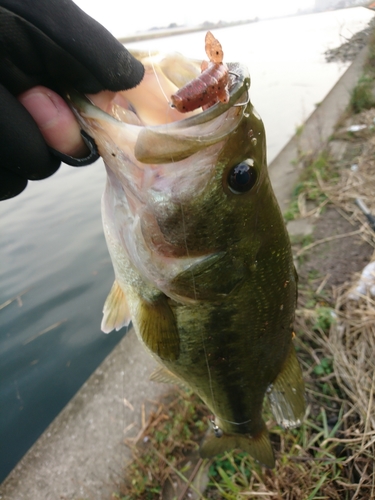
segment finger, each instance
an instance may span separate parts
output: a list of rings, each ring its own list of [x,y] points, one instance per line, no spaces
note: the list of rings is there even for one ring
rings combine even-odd
[[[26,109],[5,88],[0,85],[0,148],[1,154],[0,167],[14,172],[23,177],[30,179],[42,179],[51,175],[59,168],[60,161],[49,152],[48,147],[43,138],[36,124]]]
[[[88,154],[88,150],[82,139],[80,132],[80,128],[70,108],[60,96],[51,90],[41,86],[37,86],[29,90],[18,96],[18,99],[34,119],[42,135],[49,146],[62,153],[71,156],[79,158],[84,157]]]

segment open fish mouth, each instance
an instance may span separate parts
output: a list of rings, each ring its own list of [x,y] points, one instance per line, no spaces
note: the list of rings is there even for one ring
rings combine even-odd
[[[105,121],[117,127],[121,124],[121,133],[130,147],[133,147],[135,157],[139,162],[158,164],[180,161],[201,150],[221,141],[236,128],[249,104],[249,96],[250,78],[246,67],[238,63],[228,63],[229,78],[228,82],[229,102],[218,102],[205,110],[199,109],[183,114],[172,107],[170,98],[172,94],[188,81],[193,80],[199,76],[199,63],[177,54],[162,56],[158,54],[151,55],[139,52],[132,52],[145,65],[145,77],[138,87],[114,94],[107,91],[89,98],[71,90],[66,96],[85,131],[95,138],[95,133],[90,134],[93,122]],[[103,148],[97,143],[100,155],[104,157]]]
[[[170,96],[186,83],[199,77],[200,73],[199,63],[178,55],[161,56],[157,54],[135,54],[145,66],[145,77],[138,87],[118,93],[103,92],[89,98],[76,92],[69,92],[68,99],[83,129],[95,142],[107,169],[107,186],[102,206],[103,221],[122,219],[121,230],[116,229],[121,245],[126,248],[133,266],[141,271],[144,278],[171,297],[180,298],[179,293],[170,290],[170,285],[176,277],[201,261],[208,259],[220,252],[215,243],[202,243],[198,249],[189,244],[187,233],[196,230],[187,228],[182,232],[178,229],[177,217],[181,217],[181,205],[187,206],[210,185],[217,174],[217,166],[224,147],[241,124],[253,115],[253,108],[249,100],[250,77],[246,68],[238,63],[228,64],[228,101],[216,103],[204,110],[198,109],[188,113],[181,113],[171,106]],[[121,200],[121,215],[112,200]]]

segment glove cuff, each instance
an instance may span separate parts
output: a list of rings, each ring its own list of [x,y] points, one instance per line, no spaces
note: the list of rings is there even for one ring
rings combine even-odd
[[[58,158],[63,162],[71,166],[80,167],[89,165],[95,162],[100,156],[95,142],[93,138],[86,133],[85,131],[81,130],[80,132],[82,137],[90,152],[89,155],[83,158],[76,158],[69,155],[64,154],[50,147],[49,148],[52,154]]]

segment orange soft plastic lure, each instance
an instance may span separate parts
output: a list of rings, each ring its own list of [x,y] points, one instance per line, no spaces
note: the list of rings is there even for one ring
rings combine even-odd
[[[223,52],[221,44],[209,30],[205,38],[205,50],[210,62],[203,61],[201,66],[202,72],[198,77],[188,83],[171,96],[172,106],[182,113],[192,111],[200,107],[207,109],[219,101],[225,103],[229,101],[229,92],[228,90],[229,76],[227,65],[223,61]]]

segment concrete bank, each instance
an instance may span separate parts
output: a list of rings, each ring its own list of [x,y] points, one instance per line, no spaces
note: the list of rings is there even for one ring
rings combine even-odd
[[[10,500],[100,500],[109,498],[121,479],[121,474],[131,455],[129,449],[124,443],[124,438],[134,436],[141,429],[142,413],[147,414],[152,406],[151,401],[159,398],[162,393],[168,389],[165,385],[150,382],[149,377],[155,366],[155,362],[140,345],[132,329],[122,340],[87,381],[0,486],[0,498]]]
[[[150,407],[149,400],[154,400],[169,388],[148,381],[154,362],[137,341],[135,333],[131,330],[88,380],[6,479],[0,487],[0,499],[5,500],[97,500],[108,499],[121,479],[121,474],[130,454],[124,443],[124,438],[136,434],[141,427],[143,407]],[[338,119],[348,103],[350,92],[358,80],[366,55],[365,48],[324,100],[307,121],[302,134],[291,139],[270,166],[271,178],[282,209],[286,207],[287,201],[299,174],[299,167],[293,164],[300,151],[312,151],[321,148],[331,134]],[[282,126],[282,115],[278,119]]]
[[[306,153],[317,151],[322,149],[333,132],[336,124],[349,103],[350,95],[360,76],[368,51],[367,47],[364,47],[347,70],[307,120],[304,125],[302,133],[293,137],[285,146],[269,166],[271,181],[282,211],[286,209],[291,193],[291,191],[299,176],[302,166],[297,160],[301,152]],[[275,118],[280,121],[280,127],[282,127],[282,116]]]

